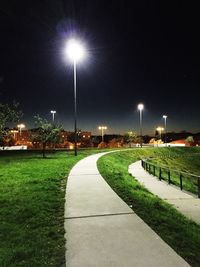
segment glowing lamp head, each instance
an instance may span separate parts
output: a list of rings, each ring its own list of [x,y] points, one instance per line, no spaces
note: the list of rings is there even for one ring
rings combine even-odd
[[[156,130],[160,132],[164,130],[164,128],[162,127],[157,127]]]
[[[138,110],[142,111],[144,109],[144,105],[142,104],[138,104]]]
[[[17,127],[23,129],[21,128],[25,128],[25,125],[23,124],[18,124]]]
[[[167,119],[167,115],[163,115],[163,118],[166,119]]]
[[[101,130],[106,130],[107,128],[107,126],[99,126],[98,129]]]
[[[66,54],[70,60],[74,62],[75,60],[75,62],[80,61],[84,58],[85,54],[85,51],[83,45],[81,43],[74,39],[70,39],[67,43],[65,53],[66,51]]]

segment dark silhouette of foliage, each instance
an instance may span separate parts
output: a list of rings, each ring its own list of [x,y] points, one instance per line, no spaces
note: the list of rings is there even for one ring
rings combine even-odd
[[[19,105],[19,104],[15,102],[14,101],[11,105],[7,104],[0,103],[0,142],[3,146],[4,144],[4,140],[8,137],[9,133],[9,124],[11,123],[15,123],[19,121],[23,114],[21,113],[23,112],[18,109]]]
[[[62,127],[63,126],[50,123],[45,119],[40,117],[41,116],[38,115],[34,116],[35,124],[37,128],[37,131],[35,132],[33,137],[34,141],[40,142],[42,144],[42,148],[43,158],[47,157],[46,156],[45,153],[47,144],[54,144],[55,146],[55,143],[59,142],[60,136],[60,132],[62,131]]]

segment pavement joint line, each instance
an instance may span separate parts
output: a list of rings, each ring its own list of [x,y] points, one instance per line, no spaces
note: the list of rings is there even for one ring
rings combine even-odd
[[[92,218],[93,217],[102,217],[113,216],[124,215],[135,214],[135,212],[133,211],[131,212],[117,213],[109,214],[93,215],[78,216],[70,217],[64,217],[65,220],[76,219]]]

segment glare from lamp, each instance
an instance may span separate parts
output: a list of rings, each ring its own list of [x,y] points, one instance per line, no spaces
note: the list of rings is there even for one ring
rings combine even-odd
[[[144,105],[142,104],[138,104],[138,110],[143,110],[144,109]]]
[[[70,39],[67,43],[65,52],[66,52],[67,57],[73,62],[77,62],[82,60],[84,58],[85,54],[85,50],[83,45],[78,41],[74,39]]]

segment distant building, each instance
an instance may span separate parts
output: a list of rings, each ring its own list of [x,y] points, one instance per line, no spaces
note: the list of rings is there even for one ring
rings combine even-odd
[[[27,130],[22,130],[21,132],[14,129],[13,128],[10,132],[13,136],[13,141],[15,146],[27,146],[28,148],[33,147],[32,141],[31,138],[31,131]]]
[[[66,131],[62,131],[61,134],[61,138],[59,144],[56,145],[56,147],[69,148],[71,148],[73,144],[75,141],[75,136],[74,132]],[[80,147],[90,147],[92,146],[91,137],[91,132],[87,131],[81,131],[81,130],[77,132],[77,146]]]
[[[30,148],[34,148],[38,149],[41,148],[41,144],[37,141],[34,140],[34,136],[37,132],[37,129],[23,130],[22,129],[21,134],[18,130],[12,129],[11,128],[10,133],[12,137],[12,143],[16,146],[26,145],[30,150]],[[74,140],[74,132],[68,131],[63,130],[60,135],[60,141],[54,146],[57,148],[64,148],[73,149],[74,145],[73,146]],[[91,146],[91,132],[87,131],[78,131],[78,141],[77,145],[80,147],[89,146]]]
[[[187,143],[185,139],[179,139],[181,140],[176,140],[169,143],[172,144],[187,146],[190,146],[190,144],[188,141]]]

